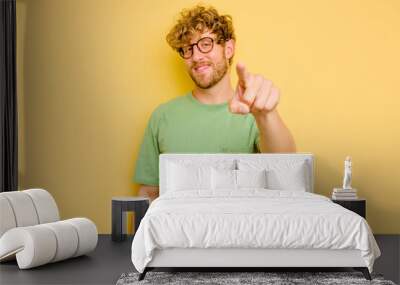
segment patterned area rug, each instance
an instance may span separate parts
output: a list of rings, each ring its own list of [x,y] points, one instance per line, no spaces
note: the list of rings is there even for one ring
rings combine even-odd
[[[159,285],[168,284],[176,285],[193,284],[211,284],[215,285],[220,284],[226,285],[243,284],[292,285],[303,284],[326,284],[330,285],[363,284],[395,285],[393,281],[385,280],[382,275],[372,274],[371,276],[373,280],[369,281],[365,279],[361,272],[160,272],[150,271],[142,281],[138,281],[139,273],[123,273],[115,285],[151,284],[155,284]]]

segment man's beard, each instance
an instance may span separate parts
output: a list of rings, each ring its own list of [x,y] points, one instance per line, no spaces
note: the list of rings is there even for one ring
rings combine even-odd
[[[198,74],[191,69],[189,70],[189,74],[192,79],[194,82],[199,88],[206,89],[210,88],[217,84],[224,76],[227,72],[228,68],[228,64],[225,58],[222,61],[215,64],[211,62],[206,62],[210,65],[210,69],[212,70],[210,75]]]

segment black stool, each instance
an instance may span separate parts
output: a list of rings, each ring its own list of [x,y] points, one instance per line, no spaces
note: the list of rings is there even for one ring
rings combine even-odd
[[[149,206],[149,199],[144,197],[112,197],[112,241],[122,241],[126,239],[126,212],[135,212],[135,233],[139,226],[140,222],[144,216]]]

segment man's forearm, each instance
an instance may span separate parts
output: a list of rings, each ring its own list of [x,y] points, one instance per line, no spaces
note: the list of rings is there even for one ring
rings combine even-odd
[[[276,109],[266,114],[255,117],[260,136],[260,151],[263,153],[269,152],[272,153],[276,153],[280,152],[284,153],[289,152],[296,152],[296,146],[292,135],[289,130],[285,125],[278,113],[277,109]]]

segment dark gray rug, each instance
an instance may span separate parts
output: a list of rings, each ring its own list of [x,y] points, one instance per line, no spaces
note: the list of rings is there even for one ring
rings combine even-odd
[[[305,284],[326,284],[330,285],[363,284],[395,285],[393,281],[385,280],[381,275],[371,274],[373,280],[369,281],[365,279],[361,272],[161,272],[151,271],[146,274],[145,280],[138,281],[139,273],[123,273],[115,285],[152,284],[162,285],[165,284],[177,285],[196,284],[211,284],[216,285],[221,284],[225,285],[244,284],[290,285]]]

